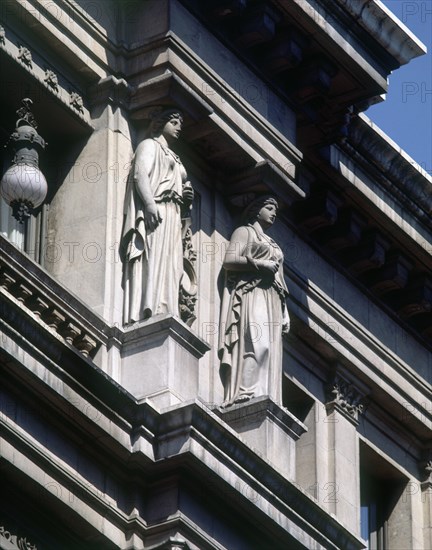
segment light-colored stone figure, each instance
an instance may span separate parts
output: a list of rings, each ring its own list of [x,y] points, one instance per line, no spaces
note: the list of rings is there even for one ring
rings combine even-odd
[[[220,330],[219,355],[221,362],[221,375],[225,391],[224,407],[259,396],[268,395],[279,404],[281,400],[282,368],[282,334],[288,332],[290,322],[285,301],[288,293],[283,274],[283,254],[280,248],[265,232],[275,221],[278,205],[274,198],[267,196],[256,199],[246,210],[244,214],[245,225],[238,228],[234,231],[224,259],[226,278],[222,300]]]
[[[159,112],[153,119],[150,126],[150,137],[141,141],[136,150],[126,192],[124,210],[124,222],[121,245],[124,268],[123,282],[124,292],[124,323],[130,323],[148,318],[154,315],[168,313],[179,317],[179,297],[180,283],[183,273],[182,212],[189,210],[194,194],[184,168],[178,156],[170,149],[170,145],[178,138],[183,121],[180,112],[175,109],[166,109]]]

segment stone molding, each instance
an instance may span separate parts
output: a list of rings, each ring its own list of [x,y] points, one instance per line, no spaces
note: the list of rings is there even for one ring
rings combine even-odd
[[[424,54],[426,50],[425,46],[410,32],[401,27],[396,17],[393,16],[389,17],[388,11],[375,2],[370,2],[367,0],[335,0],[341,7],[353,16],[357,24],[364,28],[367,32],[371,34],[375,40],[397,60],[400,65],[406,64],[414,58]]]
[[[0,27],[4,30],[0,32],[0,48],[13,62],[17,63],[33,77],[40,85],[48,96],[68,109],[69,112],[74,113],[87,128],[93,128],[90,118],[90,114],[82,98],[80,108],[75,107],[71,102],[71,94],[80,95],[75,89],[74,84],[61,74],[57,67],[49,66],[43,57],[29,45],[24,45],[18,36],[7,27]]]
[[[341,541],[348,550],[360,550],[361,540],[348,531],[319,504],[297,486],[285,478],[257,453],[225,422],[197,400],[170,407],[160,412],[146,400],[137,400],[102,371],[89,362],[87,368],[81,368],[73,354],[62,354],[61,369],[50,370],[51,361],[47,365],[26,352],[20,356],[20,366],[6,363],[1,366],[8,381],[18,391],[19,385],[32,386],[32,392],[41,402],[48,415],[50,410],[66,420],[72,420],[73,430],[88,434],[90,424],[95,453],[109,454],[113,468],[116,464],[121,468],[130,460],[150,476],[152,471],[148,469],[162,464],[169,465],[169,459],[174,459],[173,469],[182,463],[195,472],[197,460],[205,472],[205,478],[212,477],[215,489],[225,486],[236,493],[241,489],[257,496],[253,501],[244,503],[262,517],[262,521],[270,521],[275,513],[285,521],[281,528],[288,533],[297,533],[299,528],[309,542],[320,541],[316,547],[337,550]],[[45,472],[48,460],[51,478],[61,487],[75,495],[73,503],[79,513],[81,498],[103,517],[110,518],[120,530],[135,530],[138,536],[147,536],[147,528],[141,519],[119,513],[111,499],[104,498],[93,485],[76,476],[51,452],[48,457],[44,445],[30,437],[10,419],[0,419],[5,431],[5,441],[19,441],[20,454],[33,457],[34,463],[41,466],[41,472]],[[18,451],[8,447],[14,454],[14,466],[23,469],[25,462],[18,459]],[[47,482],[44,474],[43,480],[35,478],[34,482],[45,486]],[[167,323],[180,324],[189,330],[181,321],[167,319]],[[4,342],[5,353],[9,353],[8,337]],[[131,475],[135,480],[136,470],[131,469]],[[44,398],[48,389],[50,396],[49,400]],[[4,460],[11,460],[10,455],[4,455]],[[281,503],[274,507],[274,498]],[[321,525],[320,529],[312,528],[311,525]]]

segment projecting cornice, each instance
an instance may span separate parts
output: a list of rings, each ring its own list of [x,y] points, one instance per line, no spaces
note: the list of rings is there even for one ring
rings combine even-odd
[[[368,164],[372,163],[395,185],[411,200],[424,211],[424,220],[430,222],[430,215],[432,211],[432,177],[428,174],[377,126],[364,114],[353,119],[349,129],[349,136],[347,141],[358,153],[363,154]]]
[[[400,65],[406,64],[413,59],[426,53],[426,46],[381,2],[366,0],[336,0],[337,3],[353,16],[358,24],[370,33],[372,37],[396,59]],[[419,4],[415,9],[422,9]]]

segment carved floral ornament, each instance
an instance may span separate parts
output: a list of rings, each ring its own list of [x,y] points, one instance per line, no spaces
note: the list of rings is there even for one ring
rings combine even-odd
[[[9,531],[2,525],[0,525],[0,548],[7,550],[37,550],[37,546],[29,542],[26,537],[21,537],[13,534]]]
[[[84,111],[84,105],[82,97],[76,92],[71,90],[70,95],[70,105],[76,110],[81,113],[85,112]]]
[[[45,75],[44,80],[47,85],[55,91],[57,92],[59,88],[58,78],[55,72],[50,69],[47,68],[45,71]]]
[[[22,63],[30,68],[32,67],[32,55],[29,49],[21,45],[20,44],[18,54],[18,58]]]

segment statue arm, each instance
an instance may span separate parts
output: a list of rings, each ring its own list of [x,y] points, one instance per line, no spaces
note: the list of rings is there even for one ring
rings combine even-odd
[[[233,233],[224,258],[223,266],[225,270],[234,271],[246,271],[253,270],[253,267],[248,260],[245,254],[247,248],[249,235],[246,227],[243,226],[236,229]]]
[[[269,260],[254,259],[251,255],[248,244],[249,242],[249,232],[247,226],[241,226],[234,231],[225,255],[223,266],[225,270],[232,271],[257,272],[269,270],[274,274],[273,263],[276,268],[276,263]]]
[[[139,195],[143,201],[145,218],[144,222],[147,230],[152,231],[157,227],[162,220],[157,207],[151,187],[149,176],[153,168],[156,161],[156,153],[155,142],[150,139],[146,139],[139,144],[136,150],[135,156],[133,177],[135,186]]]
[[[249,232],[246,226],[242,226],[235,230],[232,236],[227,250],[225,256],[223,265],[224,269],[231,271],[260,272],[269,272],[274,275],[279,268],[279,263],[272,260],[254,259],[249,252],[248,248]]]

